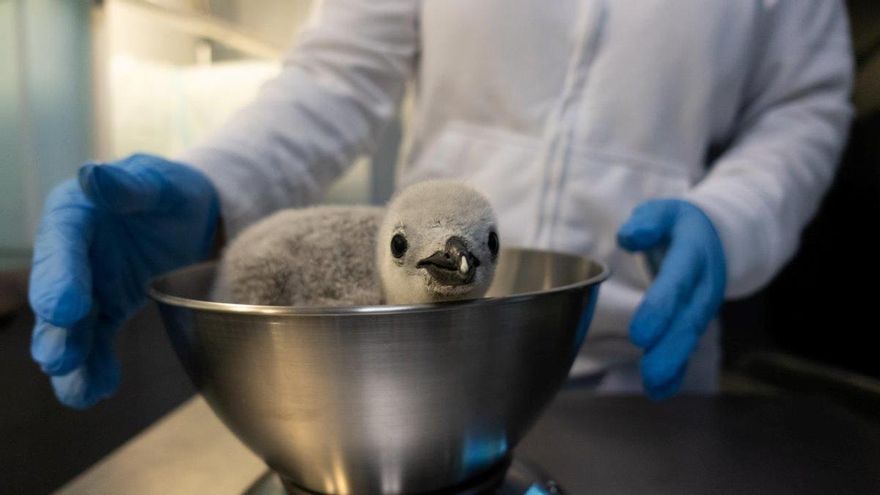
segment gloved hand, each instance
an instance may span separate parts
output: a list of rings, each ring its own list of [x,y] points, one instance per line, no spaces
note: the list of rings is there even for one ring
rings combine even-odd
[[[618,243],[630,252],[643,251],[663,253],[659,272],[633,317],[630,328],[630,337],[633,343],[644,349],[645,353],[640,364],[644,387],[650,397],[660,399],[676,394],[681,385],[689,357],[723,302],[726,280],[726,262],[720,238],[708,217],[697,206],[682,200],[667,199],[647,201],[636,208],[629,220],[618,230]]]
[[[56,187],[49,195],[35,242],[29,297],[37,318],[32,340],[31,352],[34,359],[50,377],[58,400],[72,408],[85,408],[110,395],[118,388],[120,377],[119,365],[112,348],[112,340],[117,328],[145,302],[145,285],[149,279],[163,272],[204,259],[210,251],[219,216],[219,203],[215,189],[206,177],[195,169],[154,156],[140,154],[106,165],[86,164],[79,171],[78,182],[71,179]]]

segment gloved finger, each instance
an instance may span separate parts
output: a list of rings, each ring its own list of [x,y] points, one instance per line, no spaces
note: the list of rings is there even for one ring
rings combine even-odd
[[[685,314],[676,320],[668,333],[663,336],[657,344],[647,350],[641,361],[641,369],[644,386],[648,390],[659,388],[671,382],[686,364],[690,355],[696,347],[701,331],[694,328],[694,322]]]
[[[687,368],[687,364],[684,364],[671,380],[663,384],[649,387],[645,386],[645,391],[649,398],[657,401],[666,399],[676,394],[680,389],[684,379]]]
[[[634,315],[630,325],[630,338],[633,343],[642,348],[650,348],[667,332],[672,318],[693,296],[695,288],[703,270],[703,255],[697,250],[684,237],[676,237],[672,241],[655,280],[649,288]]]
[[[701,279],[693,298],[675,315],[668,332],[659,339],[656,344],[648,348],[642,359],[642,374],[646,388],[660,387],[674,379],[682,367],[686,365],[687,361],[699,342],[700,337],[708,326],[717,311],[718,305],[715,301],[717,297],[708,286],[712,279],[707,272]]]
[[[677,216],[678,209],[675,203],[662,200],[654,200],[642,204],[635,209],[629,219],[619,228],[617,236],[619,245],[629,251],[640,251],[657,247],[668,241]]]
[[[89,248],[94,234],[95,223],[93,208],[86,200],[74,181],[68,181],[54,189],[48,197],[44,214],[34,243],[34,258],[30,280],[29,296],[30,304],[38,317],[58,327],[69,328],[89,313],[92,303],[92,285],[90,265],[88,259]]]
[[[120,367],[112,348],[113,333],[111,326],[99,325],[95,332],[91,350],[85,362],[66,375],[51,377],[52,386],[59,401],[69,407],[77,409],[85,409],[110,396],[118,389],[121,376]]]
[[[65,375],[82,365],[91,350],[94,337],[94,328],[97,320],[93,311],[91,316],[82,319],[70,328],[56,326],[38,317],[32,337],[31,348],[31,354],[33,358],[40,366],[43,372],[54,376]]]

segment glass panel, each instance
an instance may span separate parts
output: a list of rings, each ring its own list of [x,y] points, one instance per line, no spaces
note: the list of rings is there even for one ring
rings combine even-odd
[[[78,165],[90,157],[91,151],[91,96],[90,3],[82,1],[52,0],[2,0],[0,4],[0,78],[0,269],[26,265],[44,197],[54,185],[73,175]]]
[[[24,221],[23,206],[24,202],[22,168],[23,150],[21,144],[21,109],[19,105],[19,88],[20,84],[19,63],[17,55],[16,3],[10,0],[0,1],[0,82],[0,270],[7,268],[18,258],[24,257],[23,253],[28,244]]]

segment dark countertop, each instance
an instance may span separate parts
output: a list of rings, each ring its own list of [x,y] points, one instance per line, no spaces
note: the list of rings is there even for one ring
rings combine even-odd
[[[154,309],[141,313],[119,332],[115,347],[123,368],[122,387],[115,396],[86,411],[76,411],[63,406],[55,399],[48,379],[31,359],[29,349],[33,318],[27,310],[20,310],[0,318],[0,494],[47,494],[61,486],[192,396],[194,390],[171,349]]]
[[[634,397],[592,397],[575,389],[562,393],[517,450],[519,456],[536,462],[572,494],[607,493],[684,493],[779,494],[880,493],[880,427],[830,403],[805,398],[745,396],[681,397],[662,403]]]
[[[880,432],[876,425],[827,402],[789,397],[682,397],[658,404],[638,397],[592,397],[588,391],[575,389],[562,392],[517,450],[517,456],[540,466],[572,495],[646,493],[779,494],[880,493]],[[242,446],[217,420],[202,399],[192,399],[65,487],[64,495],[124,493],[131,495],[161,493],[169,495],[196,493],[240,494],[265,473],[266,467]]]

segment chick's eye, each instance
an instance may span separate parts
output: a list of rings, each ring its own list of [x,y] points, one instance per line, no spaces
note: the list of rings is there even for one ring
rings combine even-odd
[[[392,237],[391,242],[391,251],[392,255],[396,258],[400,258],[404,255],[408,248],[408,243],[405,237],[401,234],[397,234]]]
[[[497,256],[500,247],[499,242],[498,234],[494,232],[490,232],[488,240],[488,247],[492,256]]]

